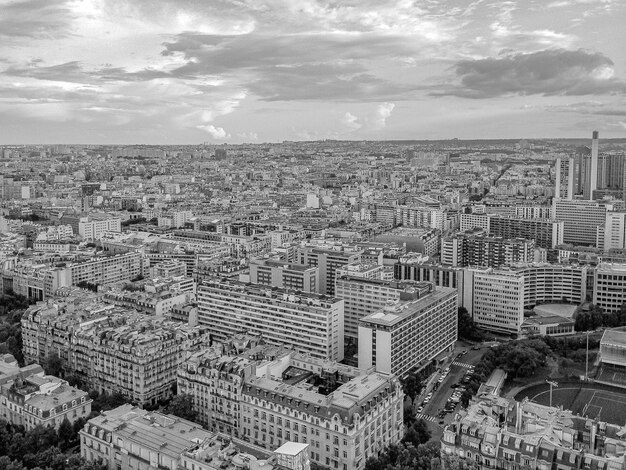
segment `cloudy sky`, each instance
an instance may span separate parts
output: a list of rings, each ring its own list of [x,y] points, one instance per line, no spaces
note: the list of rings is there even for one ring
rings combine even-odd
[[[155,143],[258,142],[312,139],[393,139],[583,137],[598,129],[603,137],[626,137],[626,0],[70,0],[0,0],[0,143]]]

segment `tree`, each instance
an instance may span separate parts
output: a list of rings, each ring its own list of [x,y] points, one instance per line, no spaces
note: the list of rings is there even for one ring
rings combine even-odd
[[[72,425],[66,417],[65,417],[59,426],[57,433],[60,446],[64,450],[68,448],[75,435],[75,433]]]
[[[422,418],[413,423],[408,429],[404,437],[403,442],[412,444],[415,446],[422,444],[424,444],[429,441],[432,435],[426,423]]]
[[[55,376],[60,377],[63,368],[63,364],[60,358],[55,351],[47,356],[45,363],[43,367],[46,372],[46,374]]]
[[[422,384],[414,374],[410,374],[403,383],[403,390],[406,396],[408,396],[411,400],[412,405],[415,399],[419,394],[422,388]]]
[[[473,340],[475,341],[482,340],[482,335],[477,328],[475,323],[469,314],[465,307],[459,307],[457,312],[458,324],[458,337],[461,339]]]
[[[193,421],[197,417],[193,410],[193,397],[188,394],[181,394],[175,396],[171,401],[167,408],[167,412],[171,414],[175,415],[181,418]]]

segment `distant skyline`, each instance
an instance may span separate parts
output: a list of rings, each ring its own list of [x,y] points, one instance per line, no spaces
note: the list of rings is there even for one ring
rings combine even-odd
[[[0,0],[0,145],[21,143],[168,144],[228,143],[331,139],[354,140],[409,140],[521,138],[584,138],[599,129],[601,138],[626,137],[626,31],[623,27],[626,5],[623,0],[411,1],[217,0]]]

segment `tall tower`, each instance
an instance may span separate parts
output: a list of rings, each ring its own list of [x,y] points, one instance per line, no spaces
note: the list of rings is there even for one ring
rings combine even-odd
[[[574,191],[574,171],[575,161],[573,157],[569,157],[568,173],[567,196],[568,201],[573,199]]]
[[[556,159],[555,168],[555,190],[554,197],[556,198],[560,198],[561,184],[561,159],[560,157]]]
[[[597,189],[598,169],[598,131],[593,131],[592,138],[591,161],[591,165],[589,177],[589,200],[593,200],[593,192]]]

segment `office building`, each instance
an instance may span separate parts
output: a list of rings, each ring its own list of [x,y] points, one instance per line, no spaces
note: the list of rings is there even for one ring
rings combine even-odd
[[[451,288],[436,288],[430,283],[420,283],[417,287],[406,289],[399,300],[368,316],[361,318],[358,329],[358,349],[359,369],[364,370],[374,367],[378,372],[405,377],[410,371],[424,368],[440,353],[453,347],[457,337],[457,291]]]
[[[317,293],[319,285],[319,268],[316,266],[311,266],[303,264],[289,263],[284,261],[268,259],[252,258],[249,265],[250,269],[250,282],[254,284],[258,284],[298,291],[310,293]]]
[[[481,328],[509,333],[519,333],[524,319],[524,310],[540,303],[556,303],[563,302],[579,304],[586,300],[587,266],[569,265],[556,265],[545,263],[524,264],[514,265],[507,269],[468,269],[464,276],[465,290],[469,298],[464,304],[475,321]]]
[[[299,293],[279,288],[245,284],[235,280],[223,280],[206,280],[197,287],[198,316],[199,324],[209,326],[215,338],[223,342],[238,333],[261,334],[268,343],[290,347],[297,351],[310,354],[314,357],[333,360],[342,360],[344,349],[344,300],[311,293]]]
[[[597,241],[598,227],[605,225],[607,213],[613,210],[612,204],[594,201],[584,200],[561,200],[553,200],[553,215],[555,219],[563,223],[563,231],[562,242],[577,245],[582,245],[595,246]]]

